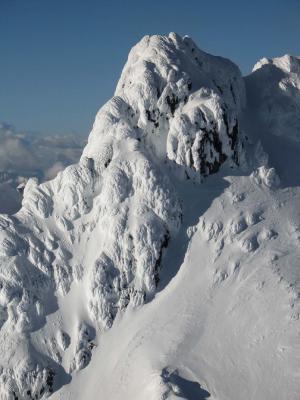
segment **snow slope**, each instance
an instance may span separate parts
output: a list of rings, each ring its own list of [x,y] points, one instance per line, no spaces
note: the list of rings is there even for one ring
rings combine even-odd
[[[192,230],[193,235],[180,270],[166,288],[158,294],[152,302],[136,311],[131,311],[102,338],[89,367],[74,379],[70,386],[57,395],[55,399],[111,398],[116,399],[162,399],[166,398],[203,399],[285,399],[297,400],[299,396],[299,365],[300,361],[299,332],[299,271],[294,267],[299,265],[300,256],[299,245],[299,189],[280,189],[274,196],[273,188],[268,187],[265,182],[253,175],[229,178],[229,185],[204,214]],[[198,193],[207,196],[212,186],[221,185],[220,179],[215,179]],[[194,393],[189,391],[194,381]]]
[[[271,69],[266,80],[265,61],[260,62],[250,76],[243,79],[237,67],[226,59],[209,55],[199,50],[190,38],[171,34],[167,36],[147,36],[131,50],[114,96],[98,113],[87,145],[78,164],[68,167],[53,180],[39,185],[31,178],[24,189],[23,208],[14,216],[0,216],[0,346],[3,356],[0,362],[0,399],[45,399],[54,392],[50,399],[192,399],[281,399],[298,400],[300,391],[299,304],[300,219],[299,210],[299,144],[297,140],[297,112],[293,131],[278,116],[278,108],[266,115],[264,98],[271,102],[273,90],[279,107],[287,95],[299,107],[295,82],[300,78],[299,70],[288,66],[284,58],[267,62],[283,72],[278,75]],[[281,93],[282,74],[285,74],[286,89]],[[286,165],[293,165],[293,173],[287,173]],[[282,140],[279,148],[272,137]]]

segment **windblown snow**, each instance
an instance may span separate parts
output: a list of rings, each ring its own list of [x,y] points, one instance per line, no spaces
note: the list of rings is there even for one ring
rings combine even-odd
[[[100,109],[79,163],[69,166],[50,181],[38,185],[37,179],[30,179],[25,186],[21,211],[12,216],[0,214],[0,398],[4,400],[42,399],[65,400],[69,399],[152,400],[175,399],[250,400],[300,400],[300,384],[300,170],[299,166],[300,136],[300,58],[289,56],[259,61],[250,75],[243,79],[237,66],[228,60],[201,52],[190,38],[172,33],[168,36],[146,36],[131,50],[113,98]]]

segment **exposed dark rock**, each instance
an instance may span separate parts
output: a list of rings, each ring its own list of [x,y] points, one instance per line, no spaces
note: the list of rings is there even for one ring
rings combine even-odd
[[[160,279],[159,276],[159,272],[161,265],[163,250],[168,246],[170,238],[170,234],[168,230],[164,236],[160,249],[159,254],[154,267],[154,278],[156,286],[158,285]]]
[[[179,100],[178,97],[173,94],[170,96],[168,96],[166,97],[166,101],[170,108],[172,116],[173,114],[174,116],[174,113],[178,104],[179,104]]]

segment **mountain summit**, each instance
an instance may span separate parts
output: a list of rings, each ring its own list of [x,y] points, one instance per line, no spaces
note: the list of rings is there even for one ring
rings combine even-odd
[[[92,399],[100,397],[107,399],[216,399],[297,400],[300,392],[299,303],[300,275],[300,213],[299,145],[300,73],[299,58],[288,56],[272,60],[262,59],[245,79],[231,61],[202,52],[190,38],[172,33],[168,36],[146,36],[131,50],[114,95],[99,111],[79,163],[68,167],[53,180],[40,184],[31,178],[25,186],[22,208],[15,216],[0,215],[0,399]]]

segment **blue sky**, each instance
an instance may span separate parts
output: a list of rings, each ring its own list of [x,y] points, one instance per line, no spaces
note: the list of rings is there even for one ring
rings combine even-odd
[[[300,0],[266,0],[240,1],[226,0],[220,1],[184,0],[109,0],[0,0],[0,120],[13,124],[17,129],[35,131],[42,134],[89,133],[96,112],[103,103],[111,97],[130,49],[144,34],[167,33],[174,31],[182,35],[187,34],[193,38],[200,48],[211,53],[228,57],[239,65],[244,74],[248,73],[255,62],[263,56],[272,57],[287,53],[300,55]]]

